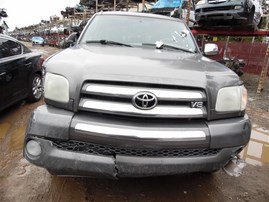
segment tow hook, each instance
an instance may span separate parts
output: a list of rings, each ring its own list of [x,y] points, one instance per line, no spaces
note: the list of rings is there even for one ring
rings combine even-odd
[[[224,172],[230,176],[239,177],[242,173],[243,168],[247,165],[246,164],[245,161],[240,158],[238,154],[237,156],[233,157],[223,168]]]

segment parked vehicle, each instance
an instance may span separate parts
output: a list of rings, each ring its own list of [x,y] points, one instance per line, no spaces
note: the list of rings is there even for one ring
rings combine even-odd
[[[4,20],[2,24],[1,21],[2,17],[8,17],[7,12],[6,14],[6,9],[0,8],[0,24],[1,22],[0,27],[0,34],[6,33],[4,32],[7,31],[8,26],[7,25],[5,21]]]
[[[33,36],[31,40],[32,42],[32,46],[37,45],[39,45],[44,46],[45,44],[44,38],[43,38],[39,36],[34,36],[34,38]]]
[[[0,111],[9,106],[20,100],[27,98],[28,101],[33,102],[39,101],[41,99],[43,90],[42,83],[42,75],[41,64],[43,61],[41,55],[30,50],[16,39],[8,36],[0,34],[0,98]]]
[[[235,57],[231,58],[224,58],[223,60],[217,61],[231,69],[233,71],[240,77],[244,74],[243,67],[244,69],[245,63],[242,59],[239,59]]]
[[[224,26],[240,28],[244,27],[245,28],[258,29],[261,25],[262,19],[261,17],[263,13],[261,5],[259,0],[238,0],[234,1],[224,0],[201,0],[196,4],[195,11],[195,19],[198,26],[208,28]]]
[[[47,42],[49,46],[56,47],[59,42],[60,36],[59,37],[56,33],[55,35],[51,35],[48,37],[48,41]]]
[[[213,172],[227,165],[229,161],[237,157],[239,152],[249,143],[251,128],[250,121],[246,113],[247,92],[242,82],[236,74],[225,66],[204,56],[218,54],[217,44],[206,44],[202,54],[188,26],[182,20],[165,16],[145,13],[119,12],[99,12],[92,17],[82,32],[76,44],[72,47],[59,52],[45,61],[46,74],[44,88],[45,104],[39,107],[34,111],[26,132],[23,151],[25,157],[29,162],[45,168],[53,175],[99,176],[112,178],[129,177],[141,177],[167,175],[192,172]]]
[[[88,7],[89,8],[93,8],[91,9],[96,8],[96,0],[80,0],[80,4]],[[103,2],[102,0],[101,3]]]
[[[43,44],[46,45],[48,45],[48,38],[44,38]]]
[[[169,16],[185,20],[187,15],[187,8],[188,0],[177,0],[173,1],[167,0],[159,0],[153,5],[149,11],[154,14],[160,14]],[[192,0],[190,6],[190,8],[189,25],[188,26],[192,28],[195,22],[194,8],[194,4]]]
[[[8,17],[6,10],[7,9],[0,8],[0,21],[2,17]]]
[[[269,8],[269,0],[265,0],[263,4],[262,5],[263,14],[268,14]]]
[[[72,33],[67,37],[61,40],[58,45],[59,48],[67,48],[74,45],[77,40],[78,36],[77,38],[77,32],[74,32]]]

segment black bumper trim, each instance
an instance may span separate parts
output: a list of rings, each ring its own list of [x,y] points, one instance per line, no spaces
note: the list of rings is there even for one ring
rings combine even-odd
[[[41,138],[31,137],[41,145],[42,151],[41,155],[37,158],[34,158],[27,153],[25,146],[23,150],[25,158],[30,162],[36,165],[47,169],[52,174],[56,175],[69,176],[100,177],[117,179],[123,177],[144,177],[155,176],[174,175],[182,173],[201,172],[209,172],[217,170],[225,166],[228,161],[241,150],[242,147],[226,148],[221,150],[218,154],[210,156],[200,157],[176,158],[172,158],[134,157],[119,155],[114,156],[116,157],[111,157],[80,153],[61,150],[53,146],[53,144],[50,140],[46,140]]]
[[[110,156],[122,155],[126,156],[145,157],[154,157],[165,158],[170,157],[174,158],[181,157],[199,157],[215,155],[219,153],[222,149],[211,149],[205,148],[189,149],[169,148],[165,149],[147,148],[128,148],[113,146],[97,144],[78,141],[71,140],[67,141],[54,140],[52,141],[54,146],[61,150],[84,153],[87,154],[99,155]]]

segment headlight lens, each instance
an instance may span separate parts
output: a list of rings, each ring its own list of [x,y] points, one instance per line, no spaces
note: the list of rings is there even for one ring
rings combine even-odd
[[[196,5],[200,5],[205,4],[205,0],[202,0],[198,1]]]
[[[45,77],[44,90],[44,97],[51,100],[64,103],[68,103],[69,99],[69,83],[67,79],[65,77],[47,72]]]
[[[241,6],[236,6],[235,5],[234,10],[239,10],[243,7]]]
[[[245,87],[243,86],[237,86],[233,87],[227,87],[220,89],[218,93],[217,98],[215,109],[218,112],[239,111],[242,111],[246,109],[247,101],[247,91]]]
[[[244,86],[241,86],[242,99],[241,102],[241,111],[245,110],[247,106],[248,97],[247,90]]]

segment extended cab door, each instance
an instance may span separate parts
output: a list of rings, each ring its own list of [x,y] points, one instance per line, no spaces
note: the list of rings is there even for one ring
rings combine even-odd
[[[22,45],[14,41],[4,38],[0,38],[0,110],[8,105],[10,105],[15,102],[23,98],[27,95],[28,79],[32,67],[31,62],[27,60],[22,52]]]

